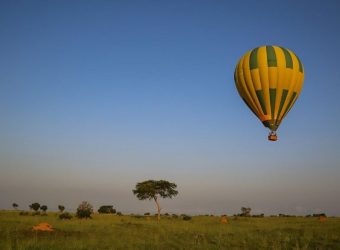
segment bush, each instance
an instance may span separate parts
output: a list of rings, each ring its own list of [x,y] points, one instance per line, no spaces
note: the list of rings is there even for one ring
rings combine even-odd
[[[69,220],[73,218],[71,217],[73,217],[70,213],[67,212],[63,213],[59,215],[59,219],[64,220]]]
[[[149,216],[150,214],[151,213],[147,212],[143,214],[146,216]]]
[[[77,210],[76,215],[78,218],[83,218],[88,219],[86,218],[91,218],[91,214],[93,213],[93,206],[89,203],[85,201],[84,201],[78,206]]]
[[[120,216],[124,215],[120,212],[115,213],[119,216]]]
[[[34,211],[36,212],[32,212],[32,216],[34,216],[41,215],[40,211]]]
[[[19,215],[24,216],[30,215],[29,214],[29,212],[25,211],[21,211],[19,214]]]
[[[192,217],[187,215],[184,215],[183,218],[183,220],[187,221],[192,219]]]
[[[176,214],[172,214],[172,218],[178,218],[178,215]]]
[[[115,214],[116,212],[116,210],[112,208],[114,207],[111,205],[103,205],[105,206],[101,206],[98,210],[99,213],[104,214]]]

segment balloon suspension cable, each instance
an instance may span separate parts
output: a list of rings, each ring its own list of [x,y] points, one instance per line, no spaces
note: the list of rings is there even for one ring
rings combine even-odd
[[[278,137],[277,136],[276,131],[271,131],[268,136],[268,140],[271,141],[277,141]]]

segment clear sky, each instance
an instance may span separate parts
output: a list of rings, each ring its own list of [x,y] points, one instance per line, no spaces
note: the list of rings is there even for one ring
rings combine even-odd
[[[149,179],[164,179],[177,183],[180,195],[172,200],[162,200],[163,212],[208,213],[237,213],[242,205],[251,207],[254,213],[276,214],[281,213],[303,214],[323,212],[332,215],[340,215],[340,131],[340,64],[340,1],[335,1],[89,1],[23,1],[1,0],[0,8],[0,209],[8,209],[14,201],[23,209],[27,209],[29,203],[37,201],[55,210],[60,203],[71,211],[84,199],[97,206],[110,203],[123,212],[151,212],[155,210],[153,202],[136,200],[131,191],[137,182]],[[304,89],[294,107],[280,126],[279,141],[275,143],[267,141],[267,131],[240,99],[233,80],[235,64],[246,51],[261,45],[278,45],[291,49],[300,57],[305,69]]]

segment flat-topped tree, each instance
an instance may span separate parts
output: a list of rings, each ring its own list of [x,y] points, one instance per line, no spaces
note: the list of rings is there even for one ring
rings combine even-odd
[[[40,206],[40,204],[36,202],[34,203],[33,203],[29,206],[31,210],[32,209],[36,212],[39,210]]]
[[[157,205],[158,221],[160,220],[160,212],[161,210],[158,198],[171,198],[177,195],[178,191],[176,190],[177,186],[175,183],[171,183],[167,181],[163,180],[155,181],[157,180],[148,180],[143,182],[137,183],[135,188],[133,191],[134,195],[140,200],[144,200],[148,199],[151,200],[153,199]]]
[[[65,211],[65,206],[61,205],[58,205],[58,208],[61,213],[63,213],[64,209]]]
[[[241,210],[242,211],[241,216],[249,217],[250,216],[251,208],[247,207],[242,207]]]
[[[19,205],[16,203],[13,203],[12,206],[16,211]]]
[[[40,208],[45,214],[48,208],[46,205],[42,205]]]

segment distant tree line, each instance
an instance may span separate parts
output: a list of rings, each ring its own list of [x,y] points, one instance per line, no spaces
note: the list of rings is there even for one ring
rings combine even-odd
[[[165,180],[147,180],[136,184],[135,189],[132,190],[134,195],[140,200],[154,200],[157,210],[156,216],[158,221],[161,219],[161,209],[159,201],[160,198],[171,198],[175,197],[178,193],[176,184],[169,182]],[[87,219],[92,218],[92,214],[94,213],[93,207],[88,201],[83,201],[77,208],[75,216],[82,219]],[[47,205],[41,205],[37,201],[29,205],[29,209],[33,211],[31,215],[42,215],[46,216],[48,208]],[[235,214],[234,215],[235,218],[240,217],[247,217],[264,218],[264,213],[251,215],[251,207],[241,207],[241,213]],[[101,205],[97,211],[101,214],[115,214],[121,217],[122,213],[121,212],[117,212],[113,205]],[[73,217],[72,214],[65,212],[65,205],[58,205],[59,213],[60,211],[59,218],[62,219],[70,219]],[[190,216],[183,214],[179,216],[173,213],[172,218],[176,218],[180,217],[184,220],[189,220],[192,218]],[[326,213],[317,213],[319,214],[306,215],[305,217],[326,217]],[[294,215],[289,215],[280,213],[279,215],[271,215],[271,217],[297,217]],[[137,218],[147,217],[151,216],[149,212],[144,214],[144,216],[131,214],[133,216]],[[16,203],[12,203],[12,207],[16,210],[20,206]],[[29,215],[29,213],[25,211],[21,211],[19,215]],[[166,217],[170,217],[170,214],[166,213],[162,215],[162,216]]]

